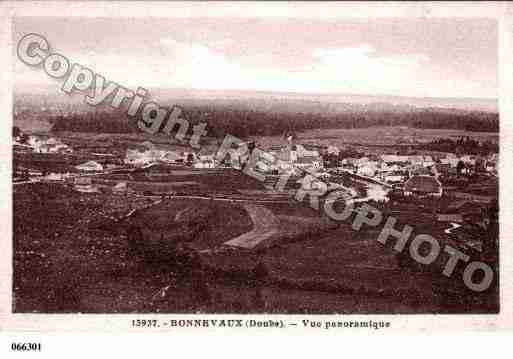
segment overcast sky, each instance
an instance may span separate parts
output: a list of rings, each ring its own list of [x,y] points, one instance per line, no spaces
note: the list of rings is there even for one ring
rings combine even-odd
[[[24,34],[33,32],[43,34],[49,41],[53,51],[59,52],[71,60],[87,66],[109,79],[131,88],[142,87],[276,91],[311,93],[389,95],[424,97],[452,97],[497,98],[497,23],[493,20],[464,19],[417,20],[393,19],[366,21],[261,19],[130,19],[50,18],[17,18],[13,26],[15,44]],[[40,69],[35,71],[16,59],[15,74],[17,83],[25,86],[55,82]]]

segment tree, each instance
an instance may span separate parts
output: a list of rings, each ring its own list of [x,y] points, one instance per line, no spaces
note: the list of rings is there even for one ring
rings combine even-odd
[[[13,129],[12,136],[14,138],[19,137],[22,133],[20,129],[18,128],[20,127],[14,126],[13,125]]]
[[[192,153],[188,153],[187,156],[186,161],[187,165],[192,165],[194,161],[194,155]]]
[[[465,165],[462,160],[458,161],[456,169],[458,177],[459,176],[460,176],[464,167],[465,167]]]

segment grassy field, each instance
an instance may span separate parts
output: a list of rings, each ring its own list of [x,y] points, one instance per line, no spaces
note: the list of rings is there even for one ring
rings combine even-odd
[[[478,132],[458,130],[434,129],[422,129],[403,127],[372,127],[368,128],[346,129],[316,129],[298,133],[297,143],[309,143],[317,145],[330,145],[337,146],[341,148],[346,145],[356,144],[367,145],[394,145],[401,141],[405,142],[415,140],[421,143],[429,142],[435,139],[444,138],[450,138],[469,137],[481,141],[486,140],[498,142],[499,138],[499,134],[494,132]],[[258,143],[260,148],[268,148],[272,146],[283,145],[285,140],[279,136],[264,136],[251,138]]]
[[[201,250],[216,247],[228,239],[251,230],[253,225],[245,209],[237,203],[188,200],[171,200],[142,211],[125,225],[113,226],[108,217],[119,217],[133,209],[151,204],[155,199],[97,194],[84,196],[62,186],[39,183],[14,187],[14,311],[59,313],[70,312],[100,313],[104,312],[233,313],[457,313],[497,312],[497,297],[495,292],[475,295],[462,288],[461,278],[445,278],[439,273],[419,272],[399,266],[393,252],[377,243],[378,230],[373,228],[355,232],[346,224],[322,227],[323,220],[313,210],[297,205],[274,204],[268,207],[280,219],[280,239],[253,251],[235,249],[204,253],[194,260],[177,258],[172,238],[182,241],[190,239],[189,245]],[[129,238],[133,225],[139,225],[143,230],[147,251],[133,251]],[[425,225],[430,223],[426,216]]]

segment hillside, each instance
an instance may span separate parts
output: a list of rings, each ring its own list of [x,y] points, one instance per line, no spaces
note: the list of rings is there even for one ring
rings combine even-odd
[[[260,135],[280,135],[287,131],[302,131],[319,128],[365,128],[373,126],[405,126],[415,128],[454,129],[485,132],[499,132],[498,112],[492,110],[497,101],[466,99],[420,99],[393,97],[361,96],[340,96],[314,95],[310,97],[300,94],[240,93],[209,91],[184,91],[155,89],[151,97],[163,106],[170,108],[174,105],[180,105],[191,123],[204,122],[208,123],[211,135],[220,137],[228,133],[241,137]],[[15,96],[15,124],[27,131],[33,130],[39,122],[52,123],[52,131],[65,131],[111,133],[130,133],[139,131],[134,120],[127,118],[124,109],[114,110],[108,106],[98,107],[91,107],[79,101],[79,96],[59,96],[57,92],[56,96],[31,94],[26,96],[19,94]]]

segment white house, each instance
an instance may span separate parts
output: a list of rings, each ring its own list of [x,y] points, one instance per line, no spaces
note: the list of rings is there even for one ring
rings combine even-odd
[[[136,150],[128,149],[123,163],[132,165],[139,166],[145,165],[153,162],[154,161],[153,154],[151,150],[140,152],[142,151]]]
[[[318,151],[314,150],[311,151],[306,149],[303,145],[299,144],[296,146],[297,157],[319,157],[319,155]]]
[[[357,170],[357,174],[364,176],[371,177],[375,176],[378,170],[378,166],[377,162],[372,161],[369,161],[365,162],[361,162],[358,166]]]
[[[88,172],[99,171],[103,171],[103,166],[97,162],[95,161],[89,161],[76,166],[75,167],[75,168],[81,171]]]
[[[450,165],[451,168],[456,168],[459,161],[460,160],[456,157],[451,157],[447,156],[446,158],[441,158],[440,161],[441,164],[446,164]]]
[[[215,168],[215,157],[212,153],[211,155],[200,155],[197,161],[193,164],[194,168]]]
[[[50,138],[46,140],[39,138],[35,136],[30,136],[27,142],[29,146],[31,146],[36,153],[71,153],[72,149],[67,145],[63,143],[59,140],[54,138]]]
[[[163,152],[159,157],[158,159],[163,162],[170,163],[181,163],[185,161],[185,159],[183,155],[179,153],[172,151],[163,151]]]

